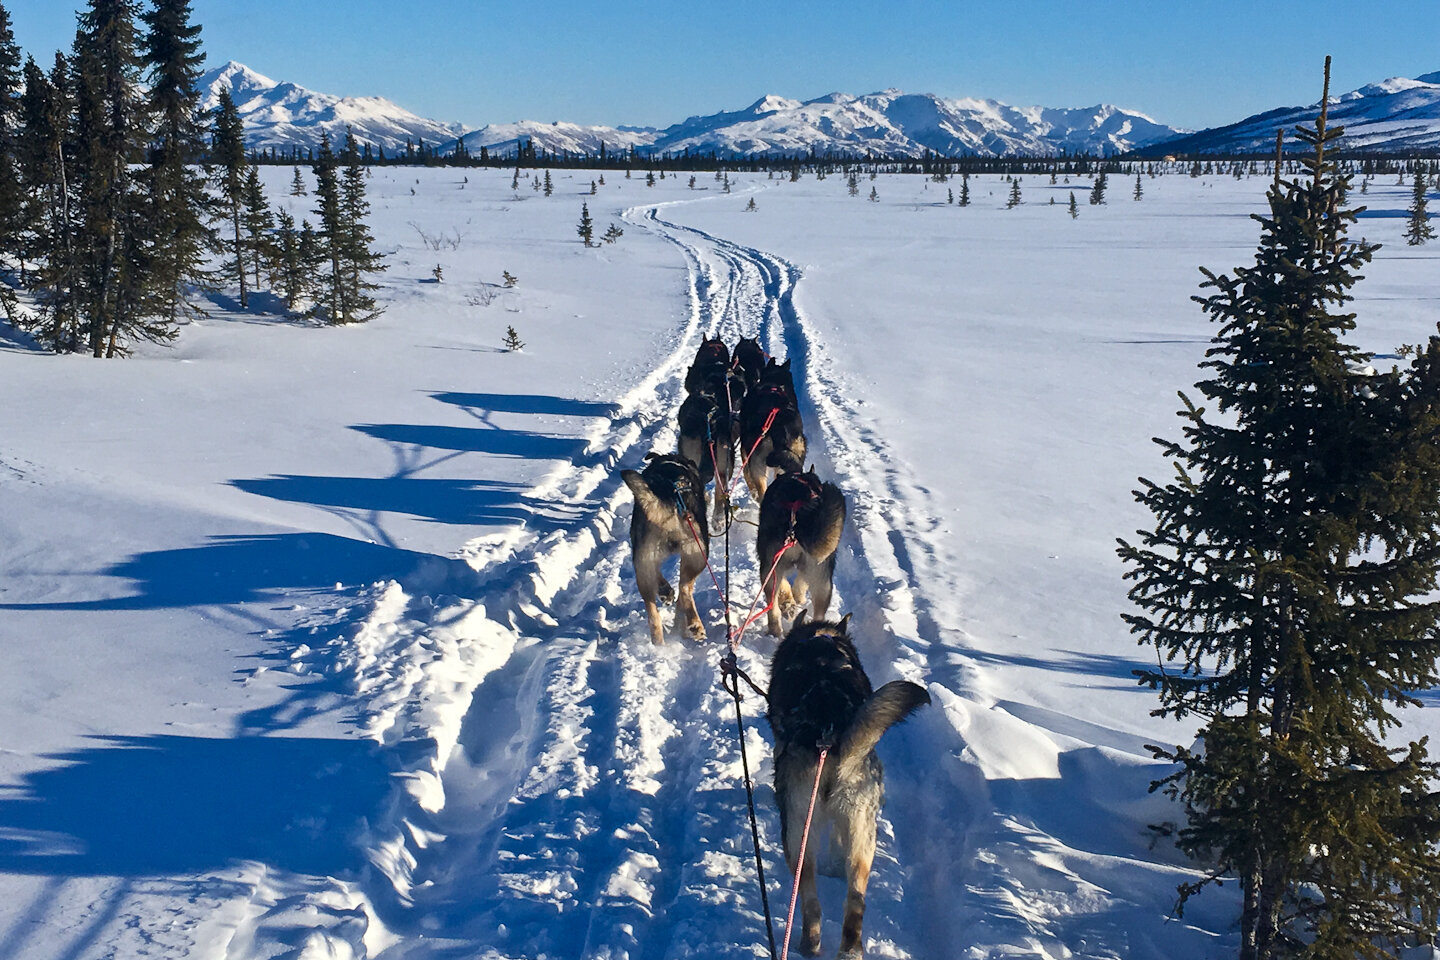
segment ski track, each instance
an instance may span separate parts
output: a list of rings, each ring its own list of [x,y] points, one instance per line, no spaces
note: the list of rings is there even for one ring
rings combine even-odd
[[[780,258],[662,219],[660,203],[626,210],[624,220],[675,243],[689,266],[690,306],[668,357],[589,433],[584,454],[550,474],[527,495],[575,518],[566,529],[540,537],[519,527],[466,544],[464,573],[434,569],[367,589],[363,621],[311,657],[313,668],[345,677],[361,707],[361,729],[385,749],[399,784],[389,810],[363,839],[373,867],[358,879],[315,881],[265,874],[244,878],[253,892],[222,955],[238,960],[269,943],[265,956],[555,958],[767,957],[731,698],[718,684],[725,633],[722,604],[706,574],[697,583],[697,599],[709,625],[709,642],[651,645],[629,562],[629,494],[618,475],[653,450],[672,450],[683,376],[702,335],[759,336],[772,353],[791,357],[815,463],[846,492],[849,509],[832,613],[853,612],[852,630],[875,685],[900,677],[928,685],[935,703],[885,739],[888,796],[866,915],[866,954],[873,957],[1163,956],[1126,939],[1124,914],[1152,906],[1125,901],[1079,874],[1063,844],[997,809],[980,767],[966,759],[971,719],[997,709],[964,653],[966,638],[928,598],[958,592],[930,535],[938,528],[928,497],[850,395],[829,351],[793,301],[800,270]],[[777,943],[791,883],[780,852],[762,699],[750,695],[742,705]],[[731,530],[730,575],[737,623],[759,589],[750,526],[736,523]],[[761,622],[745,636],[740,663],[762,685],[775,644]],[[821,878],[825,951],[838,944],[843,880]],[[723,538],[713,539],[712,560],[724,578]],[[1120,876],[1124,863],[1086,871]]]

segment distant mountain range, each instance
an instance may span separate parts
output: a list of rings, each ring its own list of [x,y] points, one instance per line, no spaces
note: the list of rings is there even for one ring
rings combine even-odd
[[[1327,122],[1345,127],[1341,150],[1385,152],[1429,151],[1440,147],[1440,71],[1415,78],[1392,78],[1331,98]],[[1140,149],[1141,155],[1212,153],[1273,153],[1277,128],[1285,131],[1287,149],[1299,143],[1292,133],[1297,125],[1313,124],[1319,113],[1319,102],[1310,105],[1275,109],[1246,118],[1236,123],[1199,132]]]
[[[1263,152],[1273,149],[1275,130],[1314,120],[1319,105],[1275,109],[1223,127],[1197,132],[1168,126],[1140,113],[1105,104],[1084,108],[1014,107],[992,99],[950,98],[888,90],[862,96],[834,93],[805,102],[769,95],[740,110],[692,117],[665,128],[525,121],[490,125],[467,132],[461,124],[423,118],[381,97],[339,97],[272,80],[233,61],[204,75],[205,107],[214,108],[220,90],[228,86],[245,123],[247,145],[253,149],[306,149],[317,145],[323,132],[337,145],[350,129],[359,140],[392,155],[420,142],[446,155],[461,141],[471,154],[513,156],[523,143],[551,153],[594,154],[634,149],[645,154],[716,153],[722,156],[795,155],[804,153],[919,157],[927,152],[950,156],[1035,156],[1082,153],[1098,155]],[[1397,151],[1440,148],[1440,72],[1413,79],[1388,79],[1332,99],[1331,122],[1345,124],[1347,148]]]

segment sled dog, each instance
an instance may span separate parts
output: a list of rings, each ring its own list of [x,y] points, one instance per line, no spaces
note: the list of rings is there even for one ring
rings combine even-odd
[[[681,455],[696,465],[702,485],[715,484],[714,512],[717,520],[726,516],[728,509],[728,493],[734,467],[737,436],[737,421],[727,404],[727,396],[722,386],[718,391],[711,380],[698,392],[690,394],[682,404],[678,416],[678,450]]]
[[[804,621],[803,614],[776,650],[772,661],[768,716],[774,739],[774,788],[779,809],[786,862],[798,880],[802,906],[802,953],[813,956],[820,950],[821,912],[815,883],[817,839],[829,834],[828,850],[843,862],[847,886],[839,959],[860,958],[865,895],[876,844],[876,819],[883,799],[882,764],[873,748],[888,728],[931,700],[919,684],[895,679],[874,692],[848,635],[849,615],[835,621]],[[800,842],[815,780],[821,744],[828,748],[803,866],[799,862]]]
[[[807,446],[788,360],[778,365],[772,358],[762,369],[758,385],[746,394],[740,410],[740,438],[745,480],[752,497],[758,502],[763,500],[771,476],[770,469],[777,466],[780,455],[785,455],[797,462],[804,462]]]
[[[711,339],[702,337],[702,343],[697,350],[696,356],[686,374],[685,383],[686,390],[693,393],[698,389],[703,381],[714,371],[724,372],[730,365],[730,353],[722,338],[718,337]]]
[[[741,338],[732,352],[732,366],[744,379],[747,389],[752,389],[759,384],[761,371],[765,365],[767,357],[757,338]]]
[[[623,470],[621,476],[635,497],[630,534],[637,586],[644,602],[653,642],[658,645],[665,641],[658,603],[676,600],[676,630],[682,630],[694,639],[703,639],[706,632],[693,598],[696,577],[705,569],[708,552],[709,535],[704,485],[694,463],[678,455],[651,454],[643,471]],[[660,570],[663,563],[678,552],[680,557],[678,597]]]
[[[801,472],[799,463],[782,454],[777,460],[785,470],[767,488],[760,505],[756,546],[761,576],[768,605],[768,630],[775,637],[783,636],[781,616],[791,616],[796,608],[804,605],[808,591],[815,618],[823,618],[828,610],[837,550],[843,530],[846,508],[843,494],[834,484],[821,482],[813,471]],[[796,542],[781,551],[791,537]],[[793,573],[795,581],[793,590],[789,581]]]

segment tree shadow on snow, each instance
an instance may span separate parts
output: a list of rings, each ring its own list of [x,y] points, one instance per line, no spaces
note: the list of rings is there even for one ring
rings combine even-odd
[[[344,508],[386,513],[400,513],[440,523],[477,526],[522,524],[545,530],[564,525],[570,521],[569,510],[525,496],[518,485],[497,481],[436,478],[429,479],[406,476],[383,478],[284,475],[258,479],[230,481],[232,485],[247,492],[287,502],[306,503],[325,508]]]
[[[136,594],[105,599],[32,604],[0,604],[0,609],[51,610],[146,610],[213,604],[237,604],[274,598],[294,591],[332,589],[336,583],[369,583],[379,579],[402,578],[429,564],[463,564],[426,554],[324,533],[295,533],[248,536],[215,536],[202,546],[137,554],[105,571],[106,575],[135,581]]]
[[[620,408],[617,404],[601,402],[584,401],[543,395],[446,392],[432,394],[437,401],[461,407],[478,415],[499,412],[522,414],[585,417],[609,417],[618,413]]]
[[[220,739],[168,736],[95,738],[99,745],[50,756],[61,765],[27,774],[18,786],[0,791],[0,870],[23,874],[74,876],[156,876],[215,870],[241,860],[255,860],[302,874],[344,876],[365,868],[360,842],[367,823],[381,814],[390,791],[390,772],[373,742],[363,740],[251,737]]]
[[[540,434],[525,431],[436,425],[368,424],[353,426],[355,430],[373,438],[393,443],[422,446],[434,449],[532,459],[569,460],[584,450],[584,442],[578,438]]]

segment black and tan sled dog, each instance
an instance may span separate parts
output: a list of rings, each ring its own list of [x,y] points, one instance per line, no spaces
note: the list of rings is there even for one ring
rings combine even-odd
[[[815,882],[817,839],[828,840],[828,852],[842,859],[847,886],[839,959],[860,958],[865,896],[876,844],[876,821],[883,798],[882,763],[873,749],[885,731],[931,700],[923,686],[897,679],[874,691],[848,635],[849,615],[838,621],[804,621],[803,614],[776,650],[772,662],[768,715],[774,738],[774,787],[779,808],[785,857],[793,875],[797,873],[802,906],[802,954],[815,955],[820,949],[821,913]],[[828,747],[803,867],[799,863],[800,842],[815,780],[821,744]]]
[[[683,456],[648,454],[644,471],[622,470],[622,478],[635,497],[630,534],[637,586],[645,604],[652,640],[659,645],[665,640],[658,604],[676,600],[676,628],[695,639],[703,639],[706,633],[693,597],[696,577],[705,569],[709,541],[707,509],[703,483],[694,464]],[[678,552],[680,558],[677,595],[660,570],[663,563]]]
[[[782,615],[789,617],[810,598],[814,617],[824,618],[830,602],[837,551],[843,531],[846,509],[844,496],[834,484],[821,482],[813,471],[801,471],[799,464],[785,454],[776,458],[783,470],[767,488],[760,504],[756,545],[760,574],[769,606],[767,628],[774,637],[782,636]],[[796,542],[782,552],[781,548],[792,538]]]
[[[777,466],[777,456],[788,455],[798,462],[804,462],[807,446],[788,359],[781,364],[770,358],[760,372],[758,384],[746,393],[740,408],[740,439],[742,456],[746,457],[743,470],[745,481],[752,497],[756,502],[763,500],[770,478],[770,469]]]

